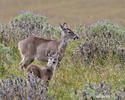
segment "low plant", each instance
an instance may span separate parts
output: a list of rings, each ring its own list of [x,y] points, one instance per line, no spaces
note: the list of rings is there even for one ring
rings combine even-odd
[[[36,77],[32,74],[28,74],[27,77],[28,78],[19,77],[14,75],[10,75],[4,79],[0,82],[0,99],[5,100],[51,100],[49,99],[48,98],[48,94],[47,87],[45,83],[45,82],[40,79]]]
[[[79,58],[77,59],[81,58],[81,61],[85,63],[83,64],[86,66],[95,64],[99,63],[99,64],[103,65],[107,59],[117,58],[114,56],[119,55],[121,56],[124,55],[123,53],[121,54],[119,47],[124,47],[124,43],[125,31],[123,28],[118,25],[114,24],[111,24],[106,21],[101,21],[99,22],[98,22],[94,24],[89,27],[88,28],[84,33],[84,37],[82,34],[84,41],[84,42],[79,45],[78,44],[78,49],[76,51],[76,56]],[[123,62],[124,61],[124,57],[121,57],[122,60],[119,60]],[[117,59],[119,58],[118,56]],[[122,50],[124,50],[123,48]]]
[[[5,75],[3,74],[7,73],[7,71],[10,67],[12,64],[12,57],[11,53],[12,55],[11,50],[9,47],[7,47],[0,43],[0,76]]]

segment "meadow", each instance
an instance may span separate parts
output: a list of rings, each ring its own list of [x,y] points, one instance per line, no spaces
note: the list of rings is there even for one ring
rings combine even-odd
[[[53,25],[49,24],[47,20],[48,20],[46,16],[35,14],[31,12],[22,12],[16,16],[7,24],[0,24],[0,77],[1,81],[0,86],[0,97],[4,100],[13,100],[13,93],[17,94],[14,100],[20,100],[18,97],[22,96],[21,100],[24,100],[30,98],[32,100],[39,98],[38,100],[97,100],[125,100],[125,64],[124,66],[125,58],[125,28],[118,24],[113,24],[106,20],[97,21],[97,22],[90,25],[78,25],[73,27],[72,29],[75,33],[79,35],[79,39],[74,41],[70,41],[66,50],[66,54],[60,64],[60,67],[56,69],[56,71],[54,74],[54,78],[50,81],[48,91],[46,91],[43,85],[39,84],[40,79],[35,79],[34,76],[29,76],[32,78],[27,77],[25,73],[20,71],[19,65],[21,58],[17,45],[19,41],[30,36],[38,36],[43,37],[49,39],[60,39],[61,31],[59,25]],[[32,63],[40,65],[44,65],[47,63],[37,62],[37,61]],[[40,99],[39,97],[45,93],[44,98]],[[32,84],[24,84],[28,81],[28,82]],[[32,95],[31,97],[28,95]]]
[[[120,24],[125,26],[125,19],[124,21],[125,15],[124,11],[125,7],[125,1],[123,0],[100,0],[67,0],[60,0],[62,1],[56,0],[20,0],[0,0],[0,22],[5,23],[7,23],[21,11],[31,11],[34,13],[42,14],[43,15],[48,17],[48,22],[51,24],[57,25],[60,23],[66,22],[70,24],[70,26],[73,26],[81,24],[90,24],[94,23],[99,20],[108,19],[112,22],[116,23],[120,23]]]

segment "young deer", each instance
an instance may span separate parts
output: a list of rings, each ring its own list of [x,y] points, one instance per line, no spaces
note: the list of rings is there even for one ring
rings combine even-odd
[[[59,54],[57,53],[53,55],[48,57],[48,61],[47,66],[40,67],[36,65],[31,65],[27,68],[26,72],[29,73],[27,72],[32,73],[37,77],[40,78],[46,82],[48,83],[48,80],[49,82],[52,78],[55,70],[58,63]]]
[[[61,60],[64,56],[67,45],[70,39],[78,39],[78,37],[72,30],[68,28],[66,23],[62,24],[64,25],[60,25],[60,26],[62,30],[61,35],[61,39],[59,40],[49,40],[38,37],[29,37],[25,39],[20,41],[18,44],[18,48],[20,52],[22,57],[22,62],[21,60],[20,65],[21,69],[25,68],[35,60],[46,62],[48,61],[47,55],[50,53],[51,55],[56,53],[59,49],[60,52],[61,57],[60,55],[59,60],[60,62]]]

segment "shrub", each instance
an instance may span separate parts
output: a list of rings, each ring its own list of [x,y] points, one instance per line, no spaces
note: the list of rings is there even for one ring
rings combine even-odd
[[[99,63],[99,64],[103,65],[108,58],[110,57],[110,59],[115,56],[113,55],[119,52],[117,52],[119,47],[124,45],[123,44],[123,43],[125,35],[125,30],[121,27],[120,26],[115,24],[111,24],[106,21],[100,21],[102,22],[98,22],[92,25],[85,30],[87,31],[83,33],[85,34],[83,40],[84,38],[85,42],[80,44],[79,46],[78,44],[78,48],[76,52],[78,52],[75,54],[79,55],[78,57],[78,59],[80,55],[82,62],[84,61],[85,66],[95,63]]]
[[[97,34],[99,34],[97,35],[101,37],[103,34],[105,37],[106,33],[111,33],[107,35],[110,37],[110,35],[111,35],[113,39],[117,39],[121,41],[122,40],[124,39],[125,35],[125,29],[121,26],[118,24],[112,24],[110,23],[106,20],[101,20],[103,21],[98,21],[98,22],[91,25],[89,27],[90,32]]]
[[[8,26],[4,24],[0,24],[0,43],[5,44],[3,45],[7,45],[7,44],[10,39],[8,31]]]
[[[31,74],[28,74],[26,79],[22,77],[18,77],[14,75],[10,75],[8,76],[0,82],[0,99],[5,100],[48,100],[48,96],[47,87],[45,84],[45,82],[44,82],[40,79]]]
[[[99,85],[93,84],[90,83],[85,86],[84,87],[82,94],[83,94],[83,98],[86,100],[99,100],[97,99],[104,100],[124,100],[125,96],[125,93],[124,88],[118,89],[116,92],[112,91],[112,86],[109,84],[107,84],[103,81],[101,81]]]
[[[60,32],[61,34],[60,28],[58,26],[54,26],[53,24],[53,26],[47,23],[47,19],[46,16],[42,16],[37,14],[34,14],[30,12],[24,12],[22,13],[21,13],[17,16],[11,21],[10,22],[9,24],[0,24],[0,42],[6,45],[9,45],[17,43],[17,42],[30,36],[37,36],[47,38],[59,38],[60,36]]]
[[[5,74],[8,69],[9,67],[10,69],[10,65],[12,64],[12,58],[10,48],[5,46],[2,44],[0,44],[0,75],[1,75]]]
[[[57,34],[55,33],[60,33],[60,32],[59,28],[55,26],[51,26],[51,25],[47,23],[47,18],[46,16],[42,16],[37,14],[33,14],[32,12],[25,12],[21,13],[12,20],[9,25],[10,25],[11,29],[12,30],[19,35],[17,36],[22,39],[30,36],[41,36],[44,37],[42,36],[52,37],[50,36]]]

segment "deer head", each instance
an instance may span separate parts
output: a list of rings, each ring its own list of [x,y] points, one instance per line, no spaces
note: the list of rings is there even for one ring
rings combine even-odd
[[[68,41],[68,40],[73,39],[74,39],[74,40],[79,38],[71,29],[70,30],[65,22],[62,26],[61,24],[60,27],[62,30],[62,38],[63,38]]]
[[[57,51],[57,53],[51,56],[52,55],[48,54],[48,61],[47,66],[51,67],[53,67],[51,68],[55,70],[58,63],[59,53]]]

